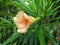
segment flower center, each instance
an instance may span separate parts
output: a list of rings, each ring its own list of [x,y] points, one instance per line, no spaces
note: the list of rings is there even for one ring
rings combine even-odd
[[[22,19],[22,21],[25,27],[28,25],[28,18],[27,20],[24,16]]]

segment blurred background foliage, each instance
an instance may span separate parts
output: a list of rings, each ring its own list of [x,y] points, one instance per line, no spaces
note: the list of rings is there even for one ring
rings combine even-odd
[[[54,44],[54,45],[58,45],[59,43],[60,42],[56,39],[58,32],[60,24],[60,3],[59,2],[60,0],[0,0],[0,45],[48,45],[48,42],[50,42]],[[17,33],[16,31],[17,29],[14,23],[13,22],[13,18],[17,13],[19,11],[22,10],[27,13],[27,14],[33,16],[34,17],[38,17],[41,19],[39,20],[29,27],[28,32],[24,34]]]

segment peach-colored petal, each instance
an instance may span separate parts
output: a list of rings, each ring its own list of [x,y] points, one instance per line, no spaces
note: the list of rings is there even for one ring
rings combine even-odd
[[[22,29],[18,29],[17,32],[22,33],[26,33],[27,31],[27,29],[23,28]]]
[[[34,23],[32,22],[36,21],[31,18],[33,16],[29,16],[25,13],[24,12],[24,17],[30,21],[30,23]]]
[[[18,19],[19,21],[22,17],[23,19],[24,13],[23,11],[19,11],[16,16]]]

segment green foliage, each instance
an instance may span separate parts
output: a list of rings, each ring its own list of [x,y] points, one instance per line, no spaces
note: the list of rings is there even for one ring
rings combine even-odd
[[[56,1],[52,0],[13,0],[15,1],[11,0],[0,0],[0,45],[47,45],[48,41],[51,41],[54,45],[58,45],[58,41],[56,39],[57,32],[58,30],[58,26],[60,22],[60,20],[59,22],[60,16],[58,14],[58,13],[60,10],[59,11],[60,7],[60,3],[59,2],[60,0],[54,0]],[[22,10],[27,13],[27,14],[32,16],[36,18],[37,17],[41,18],[40,19],[29,27],[28,32],[24,34],[17,33],[16,30],[17,30],[16,26],[13,22],[13,18],[19,10]]]

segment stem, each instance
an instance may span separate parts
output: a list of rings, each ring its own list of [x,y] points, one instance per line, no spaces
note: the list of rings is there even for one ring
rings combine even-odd
[[[39,24],[37,29],[38,31],[38,35],[40,43],[40,45],[46,45],[45,37],[44,34],[44,30],[41,25],[41,23],[43,20],[43,19],[39,21]]]
[[[46,45],[46,43],[44,33],[44,29],[41,27],[40,26],[38,34],[39,36],[40,45]]]

